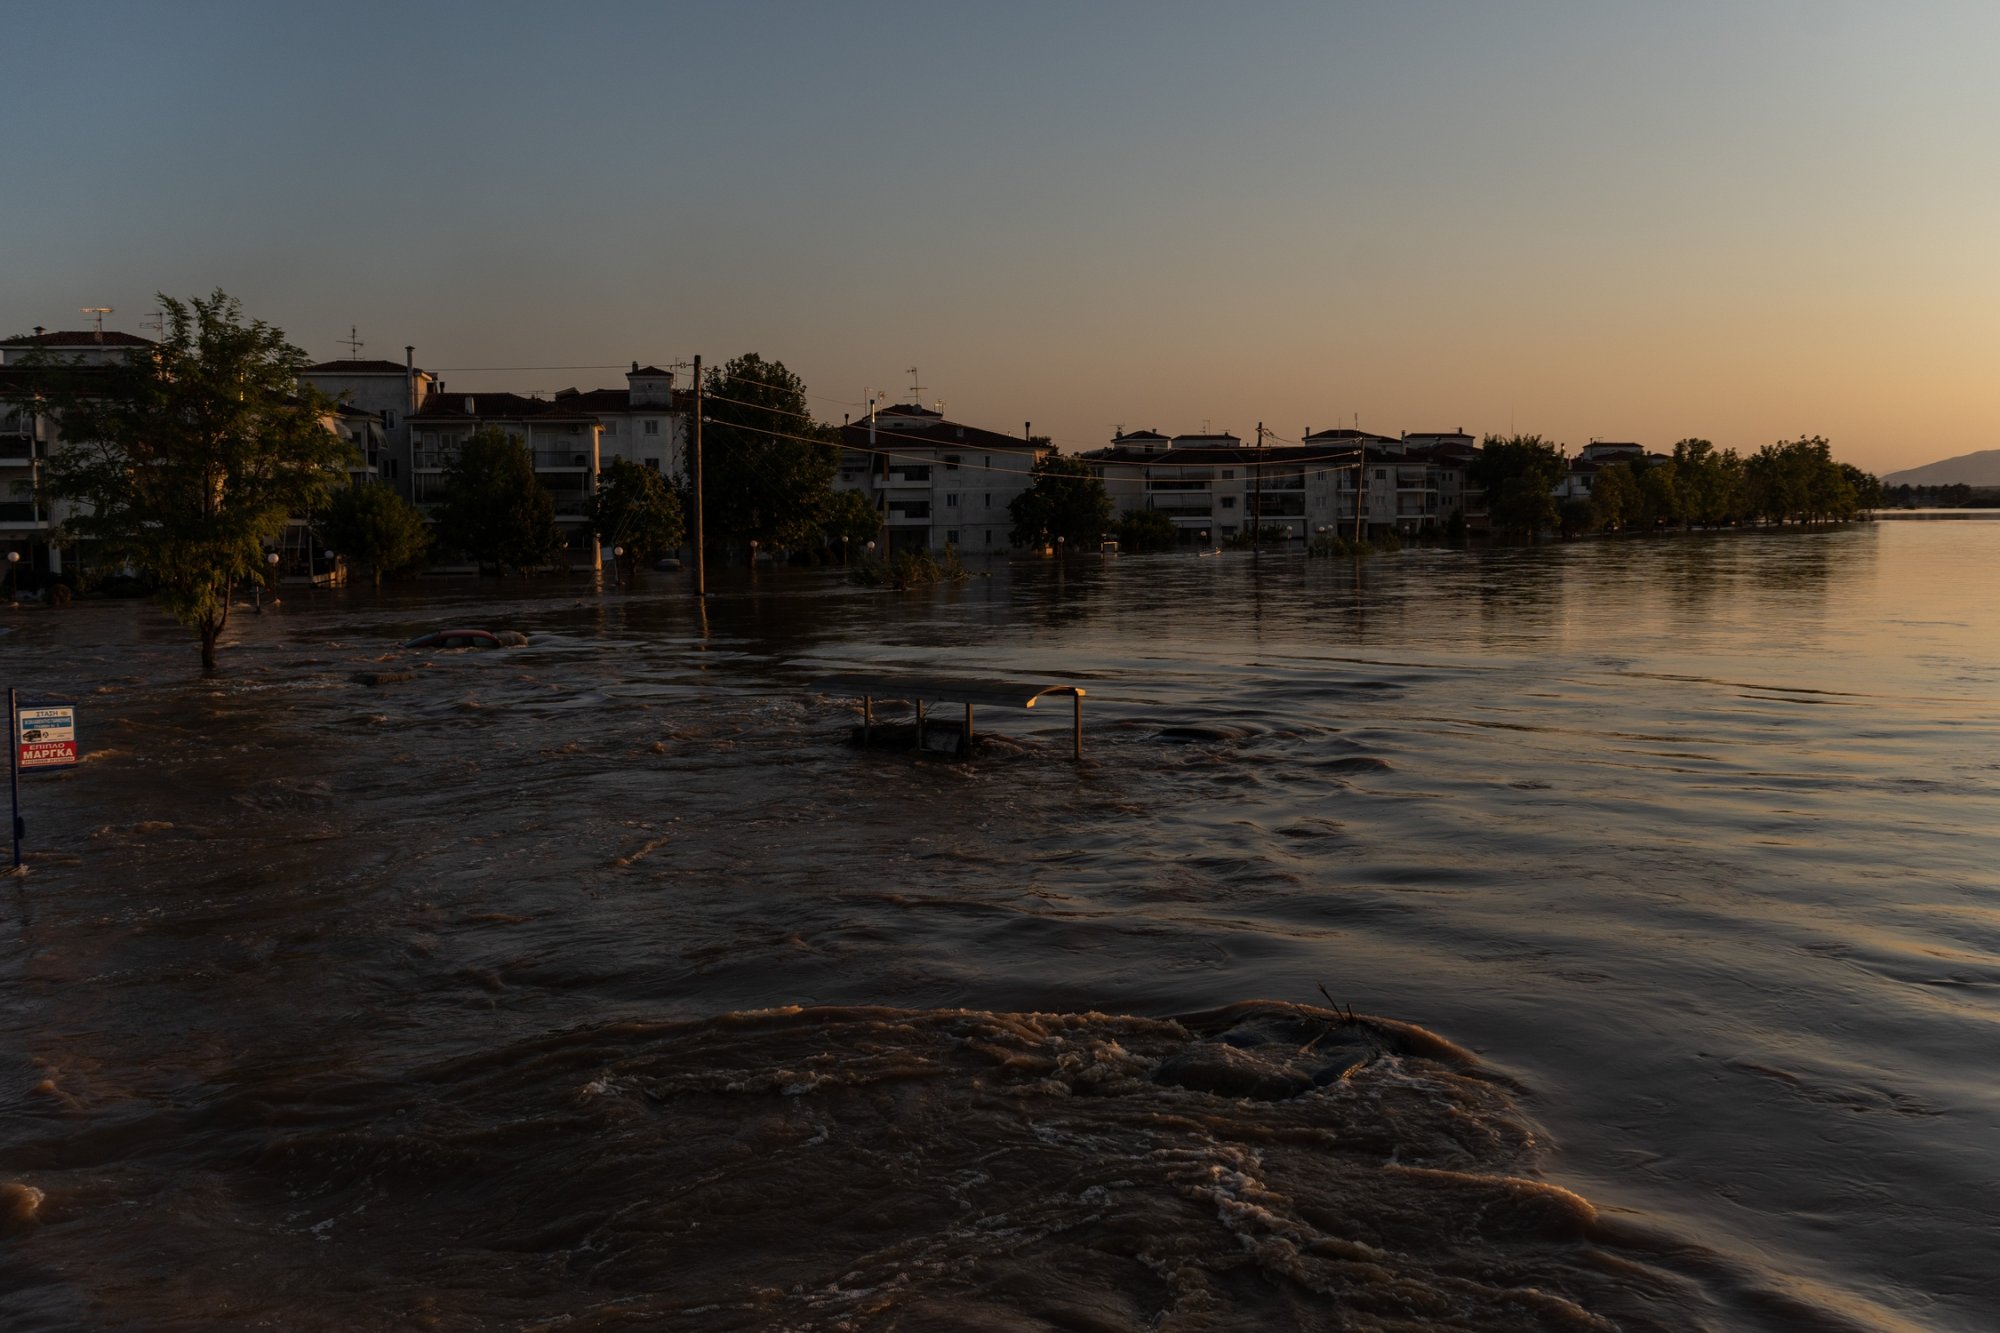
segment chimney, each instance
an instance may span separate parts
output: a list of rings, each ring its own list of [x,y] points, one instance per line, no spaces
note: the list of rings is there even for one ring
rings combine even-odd
[[[406,405],[404,415],[407,416],[418,408],[414,375],[414,345],[406,345],[405,351]]]
[[[43,337],[45,331],[44,326],[34,326],[33,332],[38,341]]]
[[[476,414],[476,404],[474,395],[465,395],[463,400],[465,412],[468,416]]]
[[[631,373],[636,374],[639,369],[639,364],[636,359],[631,362]]]

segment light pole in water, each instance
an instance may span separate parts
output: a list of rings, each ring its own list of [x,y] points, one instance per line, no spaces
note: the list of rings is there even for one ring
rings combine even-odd
[[[6,555],[9,575],[8,598],[9,603],[14,601],[18,592],[18,567],[20,559],[20,552],[10,550]]]

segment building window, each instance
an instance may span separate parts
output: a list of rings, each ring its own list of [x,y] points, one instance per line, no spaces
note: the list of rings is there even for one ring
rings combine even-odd
[[[395,429],[395,414],[393,410],[385,410],[383,414],[385,429]]]
[[[960,455],[945,455],[944,460],[947,471],[958,470],[961,460]]]
[[[1378,480],[1386,480],[1387,476],[1386,469],[1377,469],[1375,472],[1375,478]]]
[[[947,544],[951,546],[955,546],[959,544],[960,534],[958,530],[949,530],[947,533]]]
[[[946,494],[945,501],[946,508],[958,508],[959,495],[955,493]]]
[[[643,424],[643,433],[648,436],[657,436],[659,432],[659,421],[656,419],[646,419]]]
[[[660,467],[660,459],[653,457],[649,457],[644,460],[645,466],[650,469],[657,472]]]
[[[607,436],[614,436],[618,434],[618,423],[614,420],[603,423],[603,433]]]
[[[985,493],[984,498],[984,507],[990,510],[992,507],[992,497],[990,493]]]
[[[1221,472],[1221,479],[1226,480],[1233,480],[1235,477],[1235,471],[1232,469],[1226,469]]]
[[[983,544],[990,546],[992,541],[992,531],[989,527],[988,529],[983,530]]]
[[[1227,509],[1235,507],[1236,497],[1232,496],[1224,496],[1219,498],[1220,507]]]

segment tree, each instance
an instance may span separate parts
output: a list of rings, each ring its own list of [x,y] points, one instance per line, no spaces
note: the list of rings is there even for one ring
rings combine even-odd
[[[1531,536],[1556,525],[1560,518],[1553,492],[1565,473],[1565,460],[1559,448],[1536,435],[1489,436],[1483,441],[1480,458],[1468,469],[1472,480],[1486,491],[1491,522],[1497,528]]]
[[[1115,529],[1122,553],[1136,553],[1171,550],[1178,544],[1178,531],[1167,514],[1156,509],[1128,510],[1120,519]]]
[[[591,500],[589,515],[591,529],[600,544],[622,547],[630,569],[680,548],[684,533],[680,502],[659,471],[624,458],[614,458],[601,474],[598,492]]]
[[[861,491],[844,489],[831,491],[822,509],[821,531],[828,546],[865,548],[867,542],[876,538],[883,526],[882,517]]]
[[[335,492],[319,522],[328,545],[351,565],[368,574],[379,590],[383,574],[404,571],[422,560],[430,546],[430,531],[421,513],[393,489],[378,483],[363,483]]]
[[[445,472],[446,495],[433,514],[439,543],[502,571],[526,572],[553,564],[564,544],[554,522],[554,499],[536,476],[528,447],[497,426],[480,426],[467,438]]]
[[[1621,530],[1634,521],[1640,510],[1640,497],[1632,465],[1627,462],[1600,467],[1595,475],[1591,497],[1592,512],[1597,526],[1605,530]]]
[[[771,547],[803,547],[817,537],[839,458],[835,430],[812,420],[803,383],[780,362],[749,353],[707,371],[704,383],[703,533],[706,544],[713,548],[755,540]]]
[[[1654,462],[1642,465],[1635,461],[1633,465],[1639,499],[1638,524],[1649,532],[1682,518],[1676,468],[1672,462]]]
[[[1052,447],[1033,465],[1031,486],[1008,504],[1012,525],[1010,540],[1014,546],[1039,548],[1060,538],[1073,550],[1094,550],[1111,524],[1113,506],[1104,486],[1086,461],[1061,454]],[[1030,444],[1048,444],[1042,437],[1031,437]]]
[[[1559,509],[1559,523],[1561,535],[1567,540],[1581,533],[1589,531],[1595,524],[1595,512],[1591,501],[1578,497],[1562,500]]]
[[[204,671],[212,672],[237,584],[264,578],[266,548],[278,541],[289,519],[318,510],[343,478],[353,453],[329,427],[333,403],[298,378],[311,360],[263,320],[245,323],[239,302],[218,290],[184,302],[161,295],[164,325],[158,345],[120,364],[85,369],[38,348],[28,359],[30,389],[61,419],[66,446],[49,459],[44,474],[45,491],[76,506],[64,521],[65,535],[97,542],[102,555],[129,563],[158,582],[161,605],[198,635]]]

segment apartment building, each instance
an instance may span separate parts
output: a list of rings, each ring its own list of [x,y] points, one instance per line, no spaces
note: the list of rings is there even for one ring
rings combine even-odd
[[[405,347],[405,362],[354,358],[318,363],[305,370],[301,378],[349,409],[375,417],[380,438],[374,461],[374,478],[397,487],[409,499],[412,485],[412,443],[410,419],[434,387],[441,387],[441,381],[414,364],[414,347]]]
[[[964,555],[998,555],[1010,550],[1010,503],[1032,485],[1032,468],[1049,450],[1028,440],[951,420],[940,412],[911,403],[876,410],[870,417],[844,425],[840,430],[841,454],[835,487],[862,493],[883,518],[883,549],[944,551],[949,546]]]
[[[1442,524],[1471,500],[1464,467],[1477,448],[1460,445],[1457,437],[1423,437],[1422,443],[1345,428],[1304,432],[1299,445],[1246,446],[1234,433],[1166,435],[1152,430],[1117,434],[1108,448],[1084,455],[1104,482],[1117,514],[1147,510],[1167,514],[1184,545],[1209,545],[1229,540],[1257,527],[1281,541],[1303,543],[1322,535],[1353,536],[1358,531],[1375,538],[1392,531],[1408,535]]]
[[[40,411],[28,400],[27,374],[23,366],[37,346],[63,359],[87,375],[93,369],[111,366],[154,346],[150,339],[111,330],[51,331],[38,327],[30,334],[0,339],[0,561],[9,551],[20,556],[14,577],[37,582],[64,573],[64,554],[53,538],[68,512],[62,501],[47,502],[40,492],[41,472],[46,460],[64,446],[60,421],[54,414]]]

